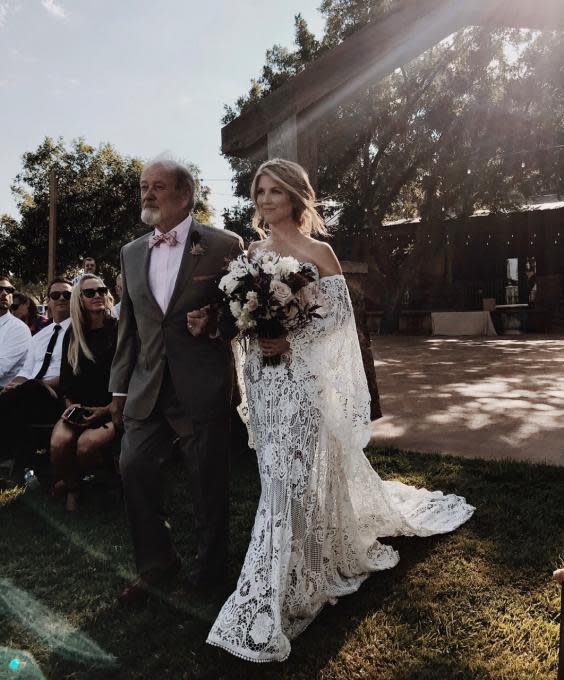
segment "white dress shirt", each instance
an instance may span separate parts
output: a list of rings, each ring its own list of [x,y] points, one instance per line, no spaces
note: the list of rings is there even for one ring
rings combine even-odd
[[[41,368],[48,345],[54,331],[55,323],[51,323],[38,332],[31,340],[31,345],[23,368],[19,371],[18,375],[27,379],[32,379],[38,374]],[[59,377],[62,355],[62,350],[63,338],[66,331],[70,324],[70,318],[68,318],[58,323],[61,328],[58,334],[49,365],[45,374],[42,379],[47,380]]]
[[[164,315],[168,307],[176,281],[192,222],[192,218],[190,215],[175,228],[177,244],[173,246],[164,241],[151,249],[149,267],[149,286]],[[161,235],[160,229],[155,228],[155,235]]]
[[[187,241],[189,232],[192,222],[192,218],[190,215],[174,228],[177,242],[174,246],[169,246],[165,240],[157,246],[152,247],[150,251],[149,271],[148,275],[150,288],[163,313],[166,313],[174,288]],[[114,392],[112,396],[127,396],[126,393]],[[156,227],[153,235],[159,235],[163,233]]]
[[[31,332],[27,325],[9,312],[0,317],[0,387],[3,387],[11,381],[16,376],[23,365],[31,342]]]

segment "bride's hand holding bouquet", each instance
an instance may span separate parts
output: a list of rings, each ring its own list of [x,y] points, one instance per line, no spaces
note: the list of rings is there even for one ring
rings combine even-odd
[[[293,257],[286,257],[270,251],[264,251],[250,259],[246,255],[242,255],[229,264],[228,272],[221,280],[219,286],[229,304],[230,310],[242,335],[248,337],[258,337],[265,365],[279,365],[280,356],[289,349],[289,344],[285,338],[287,332],[301,327],[318,315],[314,295],[319,277],[317,269],[309,263],[301,263]]]

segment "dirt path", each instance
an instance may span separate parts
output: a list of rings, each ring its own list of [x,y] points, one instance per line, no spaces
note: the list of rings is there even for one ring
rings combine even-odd
[[[401,337],[374,337],[373,346],[384,417],[373,424],[375,443],[419,451],[445,453],[475,458],[493,459],[508,458],[564,465],[564,336],[523,336],[488,338]]]

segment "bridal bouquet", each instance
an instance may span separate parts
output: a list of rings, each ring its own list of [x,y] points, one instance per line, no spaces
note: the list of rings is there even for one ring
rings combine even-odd
[[[236,320],[236,325],[245,337],[254,335],[264,338],[275,338],[285,335],[286,331],[301,327],[318,315],[319,306],[314,303],[313,292],[310,284],[318,281],[319,276],[316,268],[308,263],[301,263],[293,257],[284,257],[268,250],[250,259],[243,254],[229,264],[228,273],[220,280],[219,287],[223,292],[228,302],[231,313]],[[264,365],[276,365],[280,363],[280,357],[263,357]]]

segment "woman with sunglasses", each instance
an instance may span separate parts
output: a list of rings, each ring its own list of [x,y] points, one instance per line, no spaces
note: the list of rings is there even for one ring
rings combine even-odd
[[[21,292],[15,292],[13,295],[13,302],[10,307],[11,313],[25,323],[29,328],[32,335],[34,335],[49,323],[47,317],[40,315],[38,309],[37,304],[33,297]]]
[[[70,303],[71,325],[64,336],[60,383],[60,391],[65,400],[66,409],[54,429],[51,438],[51,459],[60,480],[55,486],[55,494],[66,493],[66,509],[75,512],[78,506],[80,480],[85,472],[103,463],[103,449],[116,437],[109,410],[111,398],[108,388],[110,370],[117,339],[117,320],[111,316],[113,300],[102,280],[94,275],[86,274],[73,288]]]

